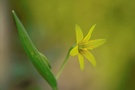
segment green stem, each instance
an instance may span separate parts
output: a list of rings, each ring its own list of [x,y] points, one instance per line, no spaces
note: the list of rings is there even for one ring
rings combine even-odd
[[[58,88],[53,88],[53,90],[58,90]]]
[[[57,81],[62,72],[64,68],[66,63],[67,63],[71,49],[75,46],[72,46],[68,51],[67,55],[59,70],[56,76]]]

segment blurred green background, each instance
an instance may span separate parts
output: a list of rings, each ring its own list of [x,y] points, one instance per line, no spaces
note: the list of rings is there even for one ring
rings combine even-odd
[[[22,22],[35,45],[41,52],[45,54],[50,61],[55,76],[61,64],[65,57],[70,46],[74,44],[76,40],[75,35],[75,24],[80,25],[84,34],[86,35],[92,25],[97,24],[91,39],[105,38],[107,41],[105,44],[98,48],[91,51],[95,57],[97,62],[97,67],[95,68],[85,59],[85,69],[82,73],[80,70],[78,61],[77,57],[70,57],[68,62],[58,81],[59,90],[135,90],[135,0],[7,0],[3,0],[1,8],[3,8],[3,17],[6,23],[0,22],[6,27],[6,33],[1,40],[1,43],[7,42],[6,47],[0,47],[4,48],[8,48],[6,56],[5,55],[7,63],[3,63],[4,59],[1,58],[0,63],[8,67],[8,69],[2,68],[6,73],[1,74],[1,80],[3,79],[0,90],[51,90],[50,86],[43,79],[37,72],[31,63],[29,59],[25,53],[21,44],[12,16],[11,10],[15,10],[18,16]]]

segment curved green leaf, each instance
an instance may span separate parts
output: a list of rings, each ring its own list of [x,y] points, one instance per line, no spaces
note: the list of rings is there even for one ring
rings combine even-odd
[[[51,73],[49,62],[48,62],[46,57],[38,51],[34,45],[29,37],[29,36],[26,31],[21,22],[14,11],[12,11],[13,15],[18,31],[20,38],[20,39],[25,50],[30,59],[35,67],[38,71],[48,83],[53,89],[53,90],[57,90],[57,82],[52,72]]]

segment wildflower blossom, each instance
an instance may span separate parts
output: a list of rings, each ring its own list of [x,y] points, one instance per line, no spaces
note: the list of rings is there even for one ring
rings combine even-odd
[[[93,25],[86,36],[84,37],[83,38],[83,34],[81,29],[77,24],[75,30],[76,28],[76,38],[77,42],[75,47],[70,51],[70,55],[73,56],[78,55],[78,57],[80,65],[80,69],[83,70],[84,68],[84,56],[89,62],[90,60],[90,63],[94,66],[96,66],[96,61],[94,57],[89,51],[90,50],[91,50],[98,47],[99,46],[105,43],[105,41],[107,40],[103,39],[90,40],[91,36],[92,33],[96,25]]]

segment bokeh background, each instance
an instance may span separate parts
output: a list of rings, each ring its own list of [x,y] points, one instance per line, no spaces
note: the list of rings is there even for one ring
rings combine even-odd
[[[74,44],[76,40],[75,35],[75,24],[79,24],[82,29],[84,34],[86,35],[92,25],[97,24],[91,39],[105,38],[107,41],[105,44],[98,48],[91,51],[95,57],[97,62],[97,67],[95,68],[85,59],[85,68],[83,72],[80,71],[79,65],[77,57],[70,57],[67,64],[58,81],[59,90],[135,90],[135,0],[1,0],[0,3],[0,90],[51,90],[50,86],[46,82],[38,73],[31,63],[29,59],[25,53],[22,46],[13,20],[11,11],[15,10],[18,16],[22,22],[31,38],[34,43],[39,50],[46,55],[50,62],[52,66],[52,72],[56,75],[59,68],[66,55],[68,50],[70,46]]]

